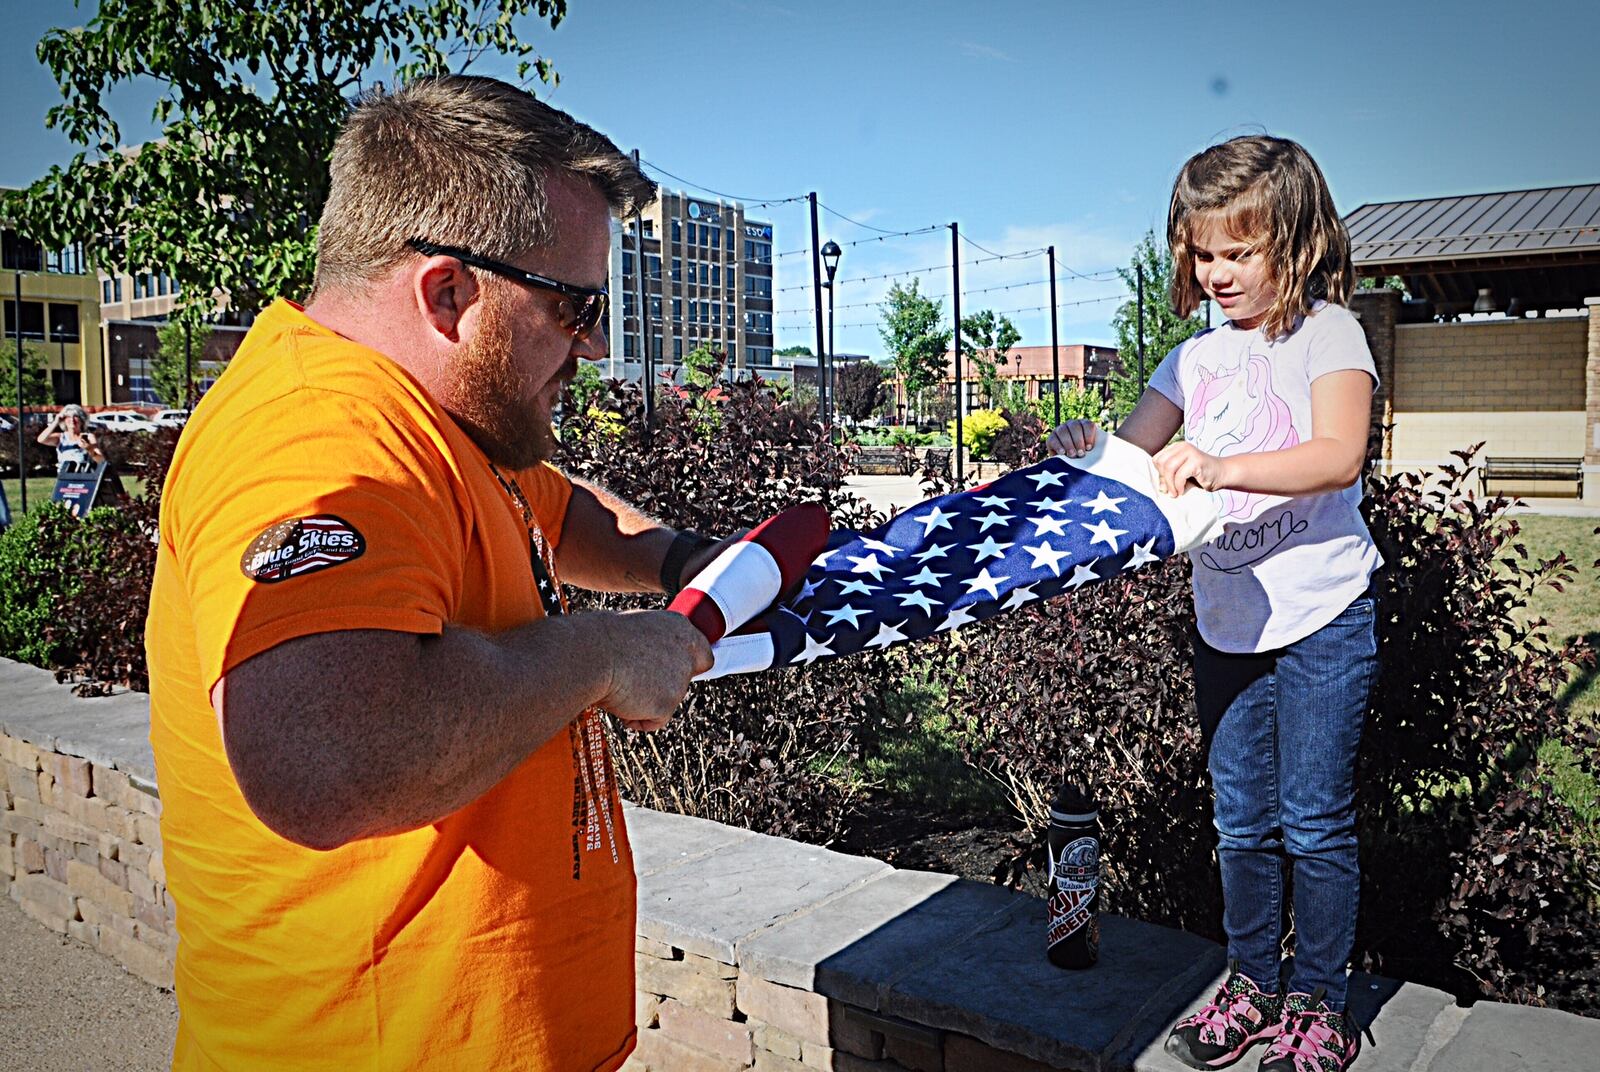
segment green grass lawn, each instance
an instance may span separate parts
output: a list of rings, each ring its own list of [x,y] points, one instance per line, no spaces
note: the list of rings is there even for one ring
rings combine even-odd
[[[30,512],[42,504],[50,501],[55,485],[55,479],[52,475],[43,477],[30,477],[27,482],[27,505]],[[13,517],[22,515],[19,484],[15,477],[7,477],[0,480]],[[124,474],[121,478],[123,489],[130,495],[137,495],[142,492],[143,484],[142,480]]]
[[[1525,545],[1531,559],[1548,559],[1563,551],[1575,564],[1577,577],[1559,592],[1547,587],[1536,595],[1529,609],[1550,622],[1552,639],[1561,644],[1580,635],[1600,649],[1600,573],[1593,565],[1600,556],[1600,538],[1594,531],[1600,519],[1521,515],[1519,541]],[[1561,740],[1544,741],[1538,751],[1539,762],[1551,784],[1587,823],[1591,831],[1600,837],[1600,784],[1579,767],[1570,748]],[[1593,667],[1579,670],[1562,694],[1562,703],[1574,726],[1594,721],[1600,714],[1600,671]]]

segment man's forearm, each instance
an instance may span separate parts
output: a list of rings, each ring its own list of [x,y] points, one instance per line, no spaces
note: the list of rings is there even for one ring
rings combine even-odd
[[[493,637],[452,626],[436,637],[372,630],[319,634],[290,641],[244,663],[228,675],[217,696],[228,757],[248,803],[265,824],[290,840],[315,848],[328,849],[359,838],[412,829],[440,819],[475,800],[588,707],[597,704],[611,686],[605,614],[550,618]]]
[[[677,532],[626,503],[603,488],[574,479],[557,556],[562,579],[578,587],[596,591],[627,592],[662,592],[660,576],[662,564]]]

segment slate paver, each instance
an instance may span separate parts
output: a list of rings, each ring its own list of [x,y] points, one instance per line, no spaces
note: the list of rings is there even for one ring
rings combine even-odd
[[[1223,949],[1202,938],[1171,929],[1110,916],[1101,916],[1101,963],[1081,972],[1055,968],[1044,956],[1045,906],[1041,900],[1026,898],[997,925],[984,930],[944,954],[911,970],[889,987],[881,1009],[888,1014],[972,1036],[996,1048],[1065,1068],[1099,1068],[1105,1051],[1144,1046],[1148,1040],[1130,1036],[1128,1029],[1145,1022],[1156,1024],[1176,1014],[1222,965]],[[1195,979],[1188,987],[1173,987],[1173,980]]]
[[[1480,1002],[1473,1006],[1455,1036],[1435,1055],[1426,1072],[1589,1072],[1600,1067],[1600,1021],[1558,1011],[1525,1006]]]
[[[636,873],[641,877],[709,855],[721,848],[755,836],[752,832],[702,819],[656,811],[631,805],[624,805],[624,815]]]
[[[994,922],[1023,896],[996,886],[928,872],[894,870],[812,912],[762,932],[738,945],[739,964],[746,972],[775,983],[808,989],[871,1011],[878,1009],[880,989],[927,959],[941,957],[952,946]]]
[[[885,863],[763,835],[753,835],[722,847],[707,856],[640,876],[638,896],[639,934],[727,964],[735,963],[736,943],[754,933],[890,870]]]
[[[0,658],[0,695],[6,699],[0,706],[0,732],[129,773],[140,783],[153,787],[155,778],[154,761],[149,739],[149,695],[124,691],[108,697],[81,698],[56,681],[52,671]]]

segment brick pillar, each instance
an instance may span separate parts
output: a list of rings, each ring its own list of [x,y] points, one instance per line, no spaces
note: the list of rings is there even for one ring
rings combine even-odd
[[[1376,455],[1380,465],[1392,459],[1392,427],[1394,419],[1395,332],[1402,303],[1402,293],[1391,289],[1356,290],[1352,295],[1351,308],[1360,320],[1376,367],[1379,383],[1374,396],[1369,438],[1369,450]],[[1593,328],[1591,324],[1591,354],[1593,350]]]
[[[1585,382],[1586,386],[1584,445],[1584,461],[1586,469],[1584,484],[1584,500],[1585,504],[1600,505],[1600,297],[1590,297],[1585,300],[1588,317],[1587,349]]]

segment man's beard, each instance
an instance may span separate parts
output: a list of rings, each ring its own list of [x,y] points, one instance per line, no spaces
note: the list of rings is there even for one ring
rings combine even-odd
[[[477,331],[455,363],[452,414],[494,464],[514,469],[524,469],[554,456],[558,443],[547,416],[540,413],[536,404],[523,402],[525,388],[512,362],[513,332],[503,296],[496,286],[483,287],[480,300],[483,306]]]

